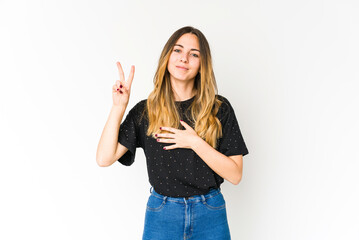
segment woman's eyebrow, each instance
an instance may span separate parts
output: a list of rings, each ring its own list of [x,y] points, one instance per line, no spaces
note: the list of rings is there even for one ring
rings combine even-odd
[[[183,46],[179,44],[175,44],[175,46],[179,46],[183,48],[185,48]],[[196,49],[192,48],[191,50],[201,52],[197,49]]]

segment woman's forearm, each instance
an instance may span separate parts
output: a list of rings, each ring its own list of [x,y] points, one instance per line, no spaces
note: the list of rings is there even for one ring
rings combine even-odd
[[[241,167],[236,164],[234,160],[227,156],[221,153],[215,149],[205,141],[202,138],[198,137],[195,142],[192,146],[192,148],[201,159],[215,172],[223,178],[235,185],[236,185],[240,182],[242,175]]]
[[[99,166],[105,166],[112,160],[115,155],[118,144],[118,136],[121,123],[123,117],[127,106],[119,106],[113,105],[110,112],[109,116],[102,133],[100,140],[98,144],[96,156],[96,161]]]

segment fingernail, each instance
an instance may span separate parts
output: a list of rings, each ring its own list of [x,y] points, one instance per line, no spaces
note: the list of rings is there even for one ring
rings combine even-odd
[[[119,90],[117,87],[117,92]]]
[[[166,149],[164,146],[163,149]]]
[[[120,85],[120,88],[122,88],[122,85]]]
[[[157,134],[154,135],[157,137]]]
[[[184,120],[179,120],[182,121]]]
[[[159,141],[159,139],[156,140]]]
[[[160,129],[162,129],[161,126]]]

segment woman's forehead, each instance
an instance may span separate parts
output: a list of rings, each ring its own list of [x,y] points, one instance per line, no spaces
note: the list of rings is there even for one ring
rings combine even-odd
[[[199,49],[199,42],[197,36],[193,34],[188,33],[183,35],[177,40],[175,46],[185,47],[183,48]]]

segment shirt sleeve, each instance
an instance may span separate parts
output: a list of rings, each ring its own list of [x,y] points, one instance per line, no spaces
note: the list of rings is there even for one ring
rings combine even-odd
[[[136,118],[134,108],[130,110],[125,119],[121,124],[120,126],[118,138],[118,142],[127,148],[128,148],[128,151],[120,158],[117,161],[126,166],[131,166],[134,162],[136,150],[137,147],[140,147],[139,141],[138,130],[138,125],[137,125],[135,120]]]
[[[222,124],[222,136],[218,142],[218,151],[227,156],[240,155],[246,156],[249,153],[243,138],[235,113],[233,108],[227,99],[224,99],[222,104],[224,104],[222,114],[223,115],[219,118]]]

